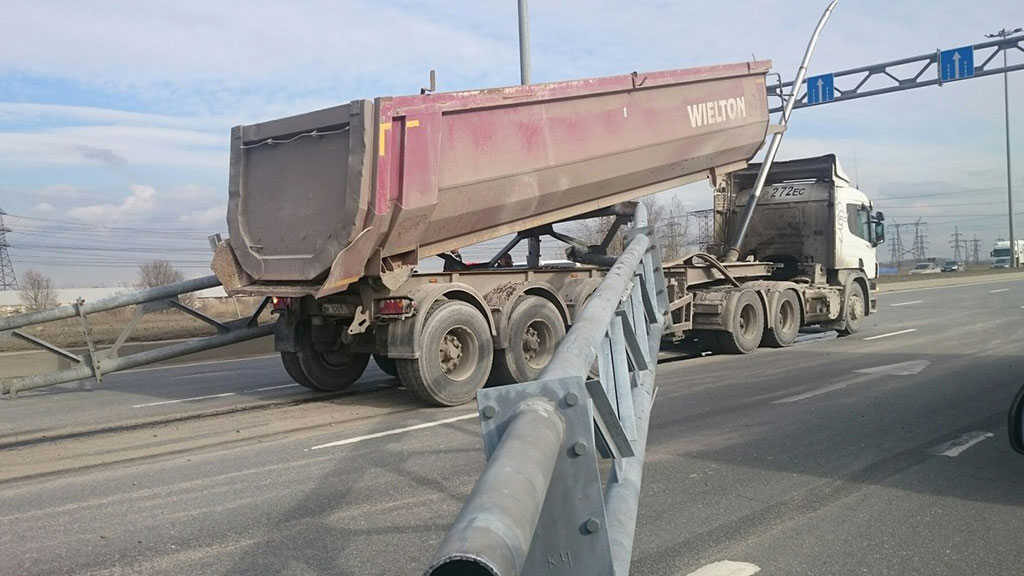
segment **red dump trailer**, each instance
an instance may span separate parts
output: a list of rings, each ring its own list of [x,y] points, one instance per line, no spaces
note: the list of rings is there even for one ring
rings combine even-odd
[[[290,375],[301,384],[317,390],[343,390],[359,378],[371,358],[424,401],[445,406],[467,402],[483,384],[526,381],[537,377],[581,306],[605,273],[598,256],[589,260],[597,266],[501,268],[500,254],[481,266],[464,266],[447,254],[451,250],[514,233],[518,239],[546,234],[565,240],[551,224],[599,215],[628,216],[628,201],[700,179],[726,183],[725,175],[743,168],[763,144],[769,121],[765,79],[770,62],[753,62],[474,91],[377,98],[272,121],[236,127],[232,132],[228,219],[230,238],[220,244],[212,267],[229,293],[274,296],[279,316],[275,342]],[[672,328],[676,338],[699,325],[710,331],[756,330],[741,351],[757,346],[766,318],[773,318],[773,263],[749,262],[710,266],[706,260],[676,266],[671,278]],[[837,318],[843,294],[821,286],[833,308],[815,303],[818,318]],[[450,270],[440,273],[415,273],[418,261],[436,255],[449,259]],[[715,288],[713,296],[693,298],[696,285]],[[742,306],[753,301],[762,303],[755,313]],[[740,281],[761,281],[748,290]],[[793,308],[794,296],[780,298]]]
[[[747,63],[475,91],[357,100],[345,105],[273,121],[236,127],[232,132],[228,220],[231,252],[237,260],[239,276],[230,286],[254,294],[323,297],[338,293],[365,277],[381,277],[387,286],[399,286],[420,259],[475,243],[570,218],[706,177],[711,172],[742,168],[762,145],[768,124],[765,78],[770,62]]]

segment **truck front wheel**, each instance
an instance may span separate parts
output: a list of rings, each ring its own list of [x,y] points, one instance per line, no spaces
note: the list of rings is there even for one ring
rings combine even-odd
[[[454,406],[469,402],[487,381],[493,362],[493,343],[488,323],[478,310],[471,305],[457,300],[447,300],[432,306],[424,323],[421,335],[419,357],[415,359],[396,359],[400,379],[404,386],[425,402],[440,406]]]
[[[765,319],[761,302],[756,293],[750,290],[745,290],[739,294],[732,310],[732,330],[727,332],[717,332],[719,346],[723,352],[735,354],[744,354],[752,352],[759,346],[764,333]]]
[[[566,333],[563,319],[553,304],[544,298],[537,296],[526,296],[519,300],[509,317],[509,342],[505,349],[496,351],[491,377],[491,383],[499,385],[503,384],[527,382],[536,379],[550,361],[559,342]]]
[[[863,287],[857,282],[853,282],[846,296],[846,300],[844,308],[844,326],[838,330],[839,334],[844,335],[849,335],[857,332],[861,329],[866,311],[865,299]]]

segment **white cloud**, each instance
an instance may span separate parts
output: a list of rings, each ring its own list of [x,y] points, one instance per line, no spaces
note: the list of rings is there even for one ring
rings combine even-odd
[[[101,224],[129,219],[135,219],[152,213],[157,206],[156,191],[152,186],[144,185],[131,185],[132,194],[127,197],[119,204],[112,204],[108,203],[77,207],[68,211],[67,215],[71,218]]]
[[[204,210],[191,211],[187,214],[180,215],[177,221],[187,227],[193,228],[212,227],[223,228],[226,218],[226,205],[220,205],[211,207]]]
[[[37,204],[33,207],[32,211],[37,214],[48,214],[54,212],[54,208],[50,203],[42,202]]]

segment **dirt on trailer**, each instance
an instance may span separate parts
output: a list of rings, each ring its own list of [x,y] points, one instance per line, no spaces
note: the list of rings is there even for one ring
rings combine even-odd
[[[170,310],[145,314],[133,330],[127,342],[147,342],[188,338],[216,334],[215,328],[178,310]],[[86,345],[81,320],[76,317],[27,327],[18,330],[65,348],[81,347]],[[87,315],[88,327],[94,344],[101,347],[113,344],[128,324],[135,312],[135,306]],[[206,315],[220,322],[249,317],[261,300],[260,298],[237,297],[233,298],[206,298],[198,300],[197,309]],[[0,352],[39,349],[31,344],[3,333],[0,337]],[[268,308],[261,315],[260,322],[273,321]]]

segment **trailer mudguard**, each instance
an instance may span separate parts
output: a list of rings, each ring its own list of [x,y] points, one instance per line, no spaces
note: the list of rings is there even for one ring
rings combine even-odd
[[[487,321],[492,337],[497,336],[494,318],[483,297],[471,286],[461,283],[450,283],[446,284],[434,284],[417,287],[407,294],[397,294],[393,296],[404,296],[413,300],[416,312],[412,317],[391,322],[388,326],[387,349],[387,357],[394,359],[417,359],[420,354],[420,340],[423,326],[430,308],[435,302],[444,299],[452,299],[464,301],[478,309]]]

